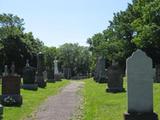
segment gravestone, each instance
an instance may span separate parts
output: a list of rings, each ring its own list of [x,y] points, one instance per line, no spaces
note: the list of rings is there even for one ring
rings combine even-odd
[[[158,116],[153,112],[153,76],[152,61],[143,51],[139,50],[138,50],[132,54],[132,56],[127,59],[126,64],[127,82],[128,100],[128,112],[124,114],[124,119],[127,120],[158,120]]]
[[[13,71],[15,70],[15,66],[13,64],[15,63],[12,63],[11,69],[11,73],[7,75],[8,71],[5,65],[5,72],[7,72],[3,74],[6,75],[2,77],[2,90],[1,101],[2,105],[9,106],[18,106],[22,105],[22,96],[20,94],[20,90],[21,80],[20,76],[19,76]]]
[[[98,57],[98,59],[96,67],[94,80],[97,82],[102,83],[107,83],[107,78],[105,66],[105,59],[102,57]]]
[[[54,80],[57,81],[61,81],[61,76],[58,70],[58,60],[54,60]]]
[[[95,82],[98,78],[98,71],[99,67],[98,69],[99,65],[99,58],[97,58],[96,67],[95,68],[93,80],[94,78]]]
[[[71,68],[63,68],[63,74],[65,79],[70,79],[71,77]]]
[[[43,72],[43,76],[45,81],[49,80],[48,79],[48,74],[46,70],[44,71]]]
[[[47,75],[48,79],[47,82],[55,83],[53,82],[55,82],[54,77],[54,71],[52,66],[51,68],[47,68]]]
[[[108,92],[114,92],[112,93],[120,92],[124,92],[125,90],[123,87],[123,75],[122,70],[118,63],[115,62],[114,61],[110,67],[108,67],[107,71],[108,81],[108,85],[107,83],[108,87],[106,90]]]
[[[160,83],[160,64],[156,64],[155,69],[156,69],[155,72],[156,70],[155,74],[156,72],[155,81],[156,83]]]
[[[22,88],[24,89],[33,90],[37,90],[38,88],[38,84],[36,82],[35,77],[36,69],[35,68],[30,66],[29,63],[29,62],[27,59],[26,65],[23,71],[23,83]]]
[[[0,103],[0,120],[3,120],[3,107]]]
[[[44,69],[44,54],[42,54],[41,52],[37,54],[37,69],[36,80],[39,87],[44,88],[46,87],[46,82],[43,75]]]

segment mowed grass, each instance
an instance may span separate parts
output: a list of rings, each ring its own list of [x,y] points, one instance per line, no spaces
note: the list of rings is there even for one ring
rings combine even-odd
[[[123,120],[123,113],[127,111],[127,94],[126,92],[120,93],[109,93],[105,92],[107,85],[108,84],[100,84],[93,81],[93,79],[87,79],[89,80],[85,80],[85,85],[83,91],[82,89],[82,93],[84,97],[83,117],[83,120]],[[159,114],[158,115],[160,118],[160,84],[154,84],[154,111]],[[124,82],[124,86],[126,90],[126,82]]]
[[[43,89],[42,88],[38,88],[38,91],[34,91],[24,90],[22,88],[21,93],[23,97],[23,105],[20,107],[5,107],[4,110],[4,120],[23,120],[26,116],[30,116],[33,111],[36,110],[36,109],[48,96],[55,95],[60,89],[61,88],[69,83],[69,81],[65,80],[61,81],[63,82],[49,83],[47,83],[47,87]]]

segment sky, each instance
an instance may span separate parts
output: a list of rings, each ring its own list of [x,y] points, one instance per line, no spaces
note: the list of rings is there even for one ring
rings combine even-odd
[[[90,37],[99,32],[101,32],[105,29],[106,29],[109,24],[108,20],[112,20],[113,16],[113,13],[119,12],[121,10],[125,10],[129,2],[130,4],[132,0],[0,0],[0,13],[11,13],[20,17],[21,18],[23,18],[25,23],[24,28],[25,26],[25,32],[32,32],[35,37],[35,38],[39,38],[42,42],[43,41],[46,46],[53,46],[58,47],[63,44],[66,43],[79,43],[80,45],[87,46],[86,40]]]

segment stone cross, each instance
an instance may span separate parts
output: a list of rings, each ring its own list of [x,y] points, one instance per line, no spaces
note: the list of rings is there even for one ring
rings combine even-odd
[[[128,83],[128,112],[131,113],[153,113],[153,74],[152,63],[152,59],[147,56],[143,51],[139,50],[137,50],[137,51],[133,53],[131,57],[128,58],[126,63]]]
[[[54,60],[54,74],[59,74],[58,67],[58,60]]]

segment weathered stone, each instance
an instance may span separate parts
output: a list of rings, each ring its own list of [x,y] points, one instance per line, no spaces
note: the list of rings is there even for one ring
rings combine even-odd
[[[143,51],[139,50],[138,50],[132,54],[132,56],[127,59],[126,65],[127,71],[126,70],[127,76],[128,81],[127,79],[128,101],[128,113],[125,113],[124,118],[126,120],[159,120],[156,118],[158,118],[156,114],[154,113],[153,112],[153,76],[152,61]]]
[[[114,92],[112,93],[117,92],[124,92],[125,90],[123,87],[123,75],[122,70],[118,63],[117,64],[113,64],[109,67],[108,67],[107,71],[108,81],[108,87],[106,91],[109,92]]]
[[[96,67],[94,79],[96,82],[103,83],[107,83],[107,78],[105,66],[105,59],[103,57],[99,57],[97,62]]]

